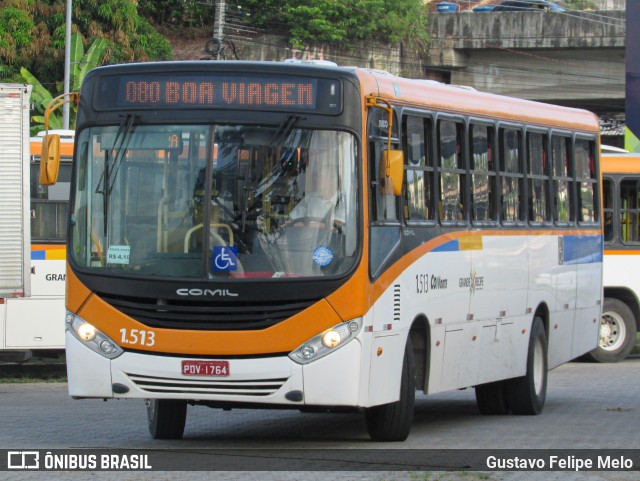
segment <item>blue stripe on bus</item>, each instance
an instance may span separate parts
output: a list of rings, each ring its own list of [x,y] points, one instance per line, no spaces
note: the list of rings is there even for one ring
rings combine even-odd
[[[448,242],[439,246],[435,248],[432,252],[450,252],[459,251],[459,242],[457,239]]]
[[[31,251],[31,259],[34,260],[46,260],[46,250],[40,250],[36,251]]]
[[[601,235],[569,235],[563,237],[563,264],[578,264],[601,263],[603,259],[602,248],[603,250],[603,239]]]

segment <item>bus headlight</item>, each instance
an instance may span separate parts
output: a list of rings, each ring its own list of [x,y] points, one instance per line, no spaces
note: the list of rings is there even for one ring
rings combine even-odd
[[[341,347],[356,337],[362,328],[362,319],[358,318],[344,323],[339,324],[310,339],[289,354],[289,357],[295,362],[299,364],[306,364],[323,357]]]
[[[95,352],[109,359],[113,359],[121,355],[124,351],[112,340],[94,326],[67,310],[66,319],[66,328],[74,337],[82,342],[86,346]]]

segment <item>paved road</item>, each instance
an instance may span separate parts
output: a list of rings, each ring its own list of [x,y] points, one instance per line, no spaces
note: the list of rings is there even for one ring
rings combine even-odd
[[[185,437],[180,441],[153,441],[148,436],[144,403],[138,400],[105,401],[99,400],[73,400],[68,397],[65,383],[6,384],[0,384],[0,449],[118,448],[183,449],[237,448],[242,449],[314,449],[397,449],[399,444],[370,443],[361,414],[312,414],[289,411],[235,410],[229,412],[197,406],[189,408]],[[472,389],[418,398],[412,434],[401,448],[418,449],[486,449],[640,449],[640,357],[617,364],[594,364],[570,363],[550,372],[546,408],[541,416],[482,416],[477,409]],[[495,480],[635,480],[640,479],[640,472],[522,473],[499,472],[463,474],[446,473],[368,472],[336,472],[332,477],[339,479],[385,481],[404,479],[419,481],[464,479],[473,481],[482,479]],[[265,479],[326,480],[326,473],[313,472],[295,473],[236,472],[207,477],[206,473],[126,473],[127,480],[146,479]],[[115,473],[68,473],[74,479],[111,479]],[[11,479],[55,479],[55,473],[22,474]]]

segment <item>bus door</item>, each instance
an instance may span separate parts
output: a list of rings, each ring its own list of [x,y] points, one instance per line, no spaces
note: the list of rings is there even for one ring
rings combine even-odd
[[[392,264],[400,259],[402,252],[401,227],[398,214],[398,199],[393,192],[393,188],[386,177],[385,168],[381,163],[383,152],[388,149],[388,112],[382,108],[371,108],[369,112],[368,125],[368,177],[370,214],[369,263],[370,277],[374,280],[381,276]],[[371,403],[376,404],[392,402],[397,399],[389,396],[399,391],[398,363],[401,367],[404,350],[404,337],[399,336],[400,320],[398,313],[400,308],[401,286],[399,281],[394,281],[394,285],[387,289],[374,305],[373,312],[374,349],[371,354],[371,370],[369,386],[369,399]],[[391,149],[399,149],[398,122],[393,112]],[[376,355],[376,349],[381,349],[385,356]]]

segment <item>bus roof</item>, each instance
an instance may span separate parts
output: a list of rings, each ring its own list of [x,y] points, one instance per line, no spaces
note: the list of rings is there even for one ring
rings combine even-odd
[[[482,92],[466,86],[449,85],[429,80],[409,79],[359,68],[357,73],[362,83],[365,95],[376,95],[394,101],[423,105],[430,109],[473,116],[495,118],[518,123],[525,122],[529,124],[599,133],[599,123],[595,114],[585,110],[565,107]]]
[[[93,69],[88,73],[87,80],[95,75],[134,72],[183,70],[187,72],[212,70],[246,73],[253,70],[263,73],[280,73],[285,69],[304,75],[357,77],[360,82],[362,96],[375,95],[400,104],[414,105],[441,112],[455,113],[520,123],[525,122],[529,124],[588,132],[594,134],[599,132],[599,123],[595,114],[588,111],[481,92],[462,86],[453,86],[430,80],[402,78],[383,71],[356,67],[338,67],[325,63],[301,62],[219,61],[215,62],[187,61],[176,61],[174,62],[150,62],[104,66]]]
[[[635,153],[630,153],[626,154],[622,153],[617,153],[615,154],[603,154],[601,157],[601,167],[603,173],[640,173],[640,154]]]

